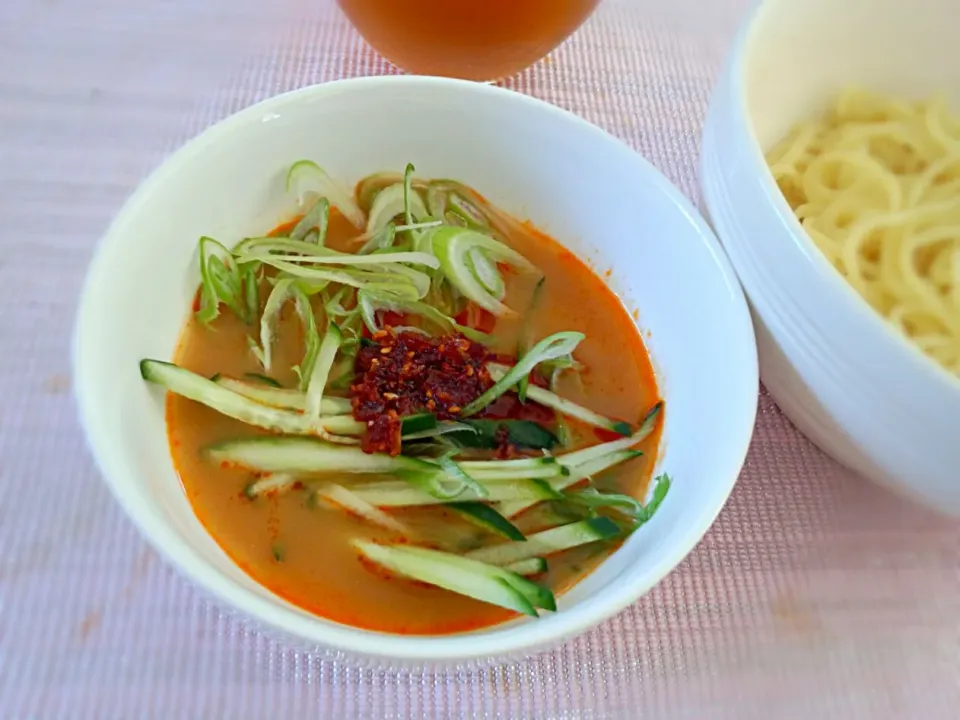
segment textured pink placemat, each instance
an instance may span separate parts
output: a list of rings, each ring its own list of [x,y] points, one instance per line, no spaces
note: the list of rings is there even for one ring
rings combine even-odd
[[[96,239],[137,181],[177,145],[217,119],[275,92],[335,78],[394,71],[364,46],[328,0],[1,0],[0,5],[0,475],[0,718],[568,718],[955,718],[960,708],[960,529],[843,472],[800,437],[767,396],[762,396],[755,440],[739,484],[716,524],[692,555],[655,590],[615,618],[563,647],[518,664],[460,671],[388,670],[360,667],[285,645],[215,607],[157,558],[114,504],[85,450],[69,394],[69,338],[77,293]],[[709,91],[746,0],[608,0],[588,25],[548,60],[506,84],[574,111],[626,141],[654,163],[689,196],[696,199],[698,137]]]

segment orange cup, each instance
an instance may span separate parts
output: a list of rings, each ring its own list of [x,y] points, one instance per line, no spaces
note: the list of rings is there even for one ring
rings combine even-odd
[[[445,76],[484,81],[496,80],[516,74],[551,52],[581,25],[598,5],[600,0],[338,0],[340,7],[369,44],[391,62],[409,73]]]

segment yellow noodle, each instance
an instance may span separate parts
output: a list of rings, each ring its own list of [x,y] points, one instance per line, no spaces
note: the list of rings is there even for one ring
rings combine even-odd
[[[799,124],[767,156],[771,171],[806,232],[828,260],[866,301],[934,360],[960,377],[960,119],[951,115],[943,97],[912,103],[859,89],[841,92],[832,108],[820,120]]]

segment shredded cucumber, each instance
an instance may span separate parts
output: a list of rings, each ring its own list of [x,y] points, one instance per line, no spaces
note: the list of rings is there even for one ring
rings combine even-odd
[[[554,490],[561,491],[619,464],[643,454],[639,451],[627,450],[617,450],[574,467],[568,475],[562,475],[552,478],[547,481]],[[503,502],[497,509],[507,518],[513,518],[539,502],[524,500],[520,501]]]
[[[618,525],[608,518],[601,516],[561,526],[530,535],[523,542],[509,542],[482,548],[466,553],[465,557],[500,566],[504,566],[533,557],[549,554],[596,541],[610,539],[622,533]]]
[[[140,364],[141,375],[146,380],[160,385],[172,392],[205,405],[223,414],[250,425],[291,435],[317,435],[333,443],[358,444],[357,438],[334,435],[328,428],[328,418],[320,417],[313,423],[299,413],[265,406],[230,390],[213,381],[173,364],[145,358]],[[333,421],[334,427],[343,421]]]
[[[367,502],[343,486],[333,483],[327,483],[316,489],[316,497],[322,501],[342,508],[373,524],[401,534],[409,537],[409,529],[398,520],[371,504]]]
[[[381,507],[436,505],[448,502],[451,498],[438,497],[406,481],[384,481],[354,485],[350,489],[357,495],[371,504]],[[492,480],[484,484],[487,495],[482,498],[473,490],[464,487],[456,497],[458,502],[476,501],[531,500],[535,501],[562,498],[561,494],[541,480],[515,479],[513,480]],[[404,461],[414,459],[401,457]]]
[[[546,559],[541,557],[532,557],[527,559],[518,561],[505,566],[504,569],[525,576],[536,575],[548,572],[548,563]]]
[[[306,410],[306,394],[298,390],[254,384],[226,376],[218,376],[214,382],[236,393],[244,396],[261,404],[283,409],[302,411]],[[324,396],[321,400],[321,415],[337,415],[349,413],[353,410],[349,398]]]
[[[353,544],[368,559],[401,575],[528,615],[537,617],[537,607],[555,611],[555,600],[551,592],[533,583],[522,576],[497,567],[449,553],[411,546],[385,546],[362,540],[354,540]]]
[[[258,479],[250,483],[245,487],[244,492],[245,496],[251,499],[273,492],[284,492],[292,488],[298,479],[295,475],[284,473],[274,473]]]
[[[249,437],[217,442],[203,449],[204,456],[217,463],[225,463],[261,472],[281,472],[321,474],[327,473],[360,474],[388,474],[405,471],[414,472],[437,472],[437,465],[420,459],[376,453],[368,454],[357,447],[343,446],[316,439],[300,437]],[[548,492],[555,493],[549,486]]]
[[[498,379],[494,385],[475,400],[464,407],[461,414],[465,417],[477,413],[517,384],[522,378],[526,376],[541,362],[572,353],[577,346],[585,337],[582,333],[567,331],[553,334],[539,341],[522,357],[518,359],[517,363]],[[529,392],[533,392],[534,388],[530,388]]]

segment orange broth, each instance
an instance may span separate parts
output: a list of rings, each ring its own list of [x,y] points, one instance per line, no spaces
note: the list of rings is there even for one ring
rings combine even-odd
[[[364,629],[402,634],[433,635],[469,631],[495,625],[515,616],[511,611],[386,573],[362,561],[348,541],[355,537],[396,542],[396,536],[337,509],[314,505],[303,489],[249,500],[243,493],[252,476],[244,470],[214,466],[202,459],[200,450],[210,442],[265,433],[169,392],[166,408],[171,453],[186,493],[198,518],[227,554],[257,582],[292,603],[323,618]],[[529,321],[535,339],[563,330],[579,330],[587,335],[575,354],[584,367],[582,389],[572,380],[561,386],[561,394],[605,415],[635,424],[659,397],[650,360],[632,317],[603,281],[571,253],[540,231],[526,225],[507,241],[546,274],[541,298]],[[245,345],[251,329],[226,310],[207,328],[190,317],[173,360],[178,364],[206,376],[222,373],[238,377],[262,370]],[[449,511],[437,507],[390,509],[416,536],[407,540],[464,552],[481,537],[486,543],[497,540]],[[548,573],[533,579],[560,594],[595,568],[615,547],[607,543],[595,543],[550,556]],[[597,486],[643,498],[654,465],[660,428],[640,446],[645,454],[598,476]],[[292,368],[303,356],[302,333],[295,314],[287,309],[279,325],[274,377],[288,388],[297,385]],[[542,503],[513,520],[525,534],[558,524],[549,504]],[[507,272],[507,304],[517,309],[528,306],[535,280]],[[332,212],[326,245],[345,250],[347,239],[358,234],[338,213]],[[499,320],[494,331],[499,350],[515,351],[521,319]],[[587,426],[568,423],[576,445],[596,444],[599,435]],[[450,528],[464,539],[459,547],[449,547]],[[349,486],[355,477],[338,480]]]

